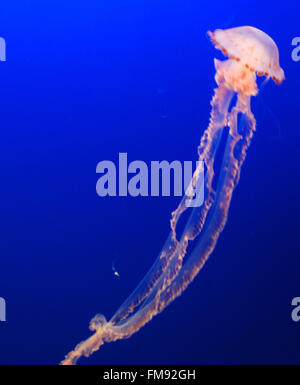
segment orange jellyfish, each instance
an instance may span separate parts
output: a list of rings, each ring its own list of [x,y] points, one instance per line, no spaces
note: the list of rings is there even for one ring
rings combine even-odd
[[[225,30],[218,30],[208,33],[215,47],[223,52],[227,59],[223,61],[214,60],[216,72],[215,79],[218,86],[211,101],[212,108],[209,125],[203,134],[198,150],[200,167],[195,171],[190,186],[176,210],[172,213],[170,234],[161,252],[150,270],[142,281],[109,321],[102,315],[97,315],[90,321],[90,330],[95,332],[86,340],[78,344],[65,358],[61,364],[75,364],[82,355],[87,357],[97,350],[105,343],[127,338],[136,332],[182,293],[195,277],[213,251],[226,222],[233,191],[239,180],[241,167],[256,126],[256,122],[250,107],[250,98],[258,93],[256,75],[272,78],[279,85],[284,79],[284,73],[279,64],[279,54],[276,44],[267,34],[253,27],[244,26]],[[194,190],[203,171],[205,164],[205,176],[204,180],[205,198],[202,206],[193,208],[181,234],[177,235],[177,224],[182,213],[190,207],[189,203],[193,197]],[[223,151],[220,171],[216,173],[214,162],[225,126],[229,128],[226,144]],[[236,94],[236,106],[229,110],[230,104]]]

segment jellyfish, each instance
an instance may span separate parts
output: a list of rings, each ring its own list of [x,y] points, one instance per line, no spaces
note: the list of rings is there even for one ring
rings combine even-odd
[[[150,270],[133,292],[109,320],[99,313],[90,321],[90,330],[94,332],[89,338],[79,344],[67,354],[61,364],[68,365],[76,364],[77,360],[83,356],[88,357],[105,343],[128,338],[138,331],[155,316],[161,312],[185,290],[202,268],[214,249],[220,234],[225,226],[233,192],[239,181],[241,168],[246,156],[246,152],[256,127],[256,121],[251,111],[250,101],[252,96],[256,96],[258,92],[256,80],[258,76],[264,76],[268,79],[272,78],[278,85],[285,79],[284,72],[280,66],[278,49],[274,41],[264,31],[248,26],[243,26],[225,30],[219,29],[207,33],[216,49],[221,50],[225,57],[223,61],[214,59],[215,72],[215,80],[217,84],[211,103],[212,108],[208,127],[203,134],[198,147],[199,166],[194,173],[190,184],[176,210],[171,214],[170,233],[162,249]],[[202,206],[190,208],[190,203],[203,171],[205,171],[203,180],[205,196]],[[185,210],[190,210],[180,231],[178,222]],[[217,171],[215,162],[217,151],[221,151],[221,165]],[[221,146],[221,137],[226,135],[226,144]]]

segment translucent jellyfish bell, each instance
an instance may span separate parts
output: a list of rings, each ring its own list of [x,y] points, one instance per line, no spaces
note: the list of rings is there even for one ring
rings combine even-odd
[[[177,223],[182,214],[189,206],[190,195],[186,194],[171,217],[171,232],[153,265],[142,281],[108,321],[101,314],[94,317],[90,324],[90,329],[95,333],[86,340],[78,344],[65,358],[61,363],[67,365],[75,364],[82,355],[88,357],[105,343],[127,338],[139,330],[156,315],[162,311],[185,290],[202,268],[214,250],[220,234],[225,226],[233,192],[238,183],[241,169],[257,123],[251,111],[251,96],[257,95],[256,74],[272,77],[275,82],[280,83],[284,80],[284,71],[280,68],[278,50],[273,40],[263,32],[253,27],[240,27],[227,30],[218,30],[208,33],[217,49],[221,49],[228,59],[221,61],[215,59],[216,74],[215,78],[217,83],[211,103],[212,108],[208,127],[203,134],[198,148],[199,162],[205,162],[206,170],[204,181],[205,198],[202,206],[192,208],[180,237],[177,231]],[[190,185],[197,186],[201,174],[197,168]],[[222,153],[220,172],[216,172],[216,158],[218,151]],[[229,109],[235,93],[237,94],[236,105]],[[220,146],[224,134],[227,134],[225,146]],[[223,130],[226,126],[230,130]]]
[[[256,28],[248,26],[244,26],[225,30],[218,29],[213,32],[208,32],[209,35],[216,48],[222,50],[223,54],[240,63],[241,67],[243,66],[261,76],[271,77],[276,83],[280,84],[285,79],[284,72],[280,66],[279,61],[279,53],[276,45],[272,38],[262,31]]]

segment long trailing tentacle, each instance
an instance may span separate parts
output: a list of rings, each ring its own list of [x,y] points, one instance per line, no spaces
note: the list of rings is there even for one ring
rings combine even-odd
[[[205,188],[206,196],[203,206],[193,208],[190,218],[197,216],[197,225],[189,226],[194,231],[186,231],[179,243],[176,237],[176,225],[181,215],[189,206],[190,195],[186,193],[177,209],[172,213],[171,226],[172,230],[162,251],[148,274],[137,288],[118,310],[109,322],[104,321],[104,316],[96,316],[91,322],[90,328],[96,332],[87,340],[82,342],[70,353],[66,357],[62,364],[74,364],[81,355],[88,356],[105,342],[114,341],[121,338],[127,338],[138,330],[156,314],[163,309],[160,299],[163,293],[176,278],[182,268],[183,259],[185,255],[189,241],[195,239],[204,226],[206,217],[213,203],[215,194],[212,185],[214,173],[214,160],[222,135],[223,129],[228,119],[228,108],[234,93],[222,85],[216,89],[212,102],[212,112],[209,127],[204,133],[198,151],[200,161],[204,160],[207,168],[205,179]],[[196,169],[192,182],[193,186],[197,185],[199,174]],[[138,306],[140,308],[133,313]]]
[[[187,192],[182,199],[177,209],[172,213],[171,224],[171,232],[161,252],[148,273],[134,291],[116,312],[111,320],[114,324],[123,320],[137,308],[152,293],[156,291],[160,279],[163,277],[165,271],[170,271],[170,263],[178,262],[178,257],[184,253],[188,242],[178,242],[176,234],[176,226],[180,217],[185,210],[189,208],[189,204],[191,197],[191,193]],[[233,92],[222,86],[215,90],[215,94],[211,102],[212,108],[210,123],[203,135],[198,149],[199,157],[199,163],[204,161],[207,168],[205,179],[205,195],[206,197],[202,207],[192,209],[199,212],[198,233],[200,233],[205,221],[206,216],[212,204],[214,192],[212,186],[212,182],[214,174],[213,163],[220,141],[223,129],[226,124],[228,116],[228,107],[233,96]],[[201,168],[197,168],[192,178],[191,188],[197,186],[201,175]]]
[[[218,238],[226,223],[233,191],[239,180],[241,167],[245,158],[247,150],[256,127],[255,119],[250,110],[250,98],[242,94],[238,96],[238,102],[236,107],[232,111],[229,118],[229,133],[226,146],[214,202],[202,232],[191,254],[177,276],[166,289],[159,293],[159,300],[157,300],[157,313],[161,312],[165,307],[181,294],[199,272],[213,251],[217,242]],[[187,224],[182,238],[187,236],[191,229],[191,224]],[[240,124],[238,124],[238,118],[240,114]]]
[[[241,167],[245,158],[247,150],[256,127],[256,123],[253,115],[250,110],[250,98],[240,93],[238,97],[237,106],[233,108],[228,120],[229,128],[229,132],[214,200],[204,227],[191,254],[183,265],[178,267],[178,261],[172,260],[173,268],[169,267],[168,274],[161,278],[160,283],[156,289],[156,293],[152,293],[147,299],[135,317],[136,320],[130,319],[130,329],[134,324],[138,329],[155,315],[159,313],[172,301],[181,294],[201,269],[214,249],[219,236],[226,223],[233,191],[239,180]],[[184,245],[186,241],[195,237],[195,229],[197,229],[198,221],[197,215],[193,215],[187,224],[183,233],[180,244]],[[181,254],[184,255],[186,250],[182,247]],[[127,322],[120,326],[123,330]],[[238,118],[240,114],[240,124],[238,124]],[[178,270],[176,274],[172,271]]]

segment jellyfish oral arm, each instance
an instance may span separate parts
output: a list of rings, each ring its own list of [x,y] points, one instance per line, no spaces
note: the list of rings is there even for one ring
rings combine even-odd
[[[184,197],[179,206],[172,216],[171,224],[172,230],[164,247],[151,270],[133,293],[118,310],[109,322],[100,317],[102,322],[98,321],[98,315],[91,321],[90,328],[96,332],[87,340],[79,344],[66,358],[62,364],[75,364],[80,356],[88,356],[98,349],[105,342],[115,341],[122,338],[128,338],[159,313],[183,291],[199,271],[213,250],[222,226],[215,220],[216,216],[208,215],[212,210],[216,213],[220,208],[220,202],[223,198],[221,186],[215,192],[212,187],[212,182],[214,175],[214,160],[221,138],[224,127],[231,122],[233,132],[236,126],[236,120],[228,111],[234,92],[220,83],[211,102],[212,108],[210,123],[208,128],[204,133],[198,149],[199,159],[204,160],[207,168],[205,182],[206,198],[204,204],[200,207],[194,207],[179,242],[176,236],[176,225],[182,213],[187,208],[186,201],[188,197]],[[237,161],[233,162],[232,153],[232,139],[227,141],[223,164],[232,165],[234,162],[234,170],[226,168],[226,175],[221,175],[223,183],[236,177]],[[183,262],[189,242],[195,239],[200,234],[197,250],[192,253],[185,264]],[[222,206],[224,226],[227,216],[228,204]],[[207,215],[214,219],[214,224],[209,226],[206,220]],[[227,182],[233,190],[234,183]],[[232,197],[228,187],[227,194]],[[227,176],[231,172],[231,179]],[[218,186],[222,185],[220,180]]]

